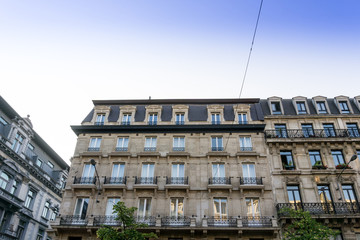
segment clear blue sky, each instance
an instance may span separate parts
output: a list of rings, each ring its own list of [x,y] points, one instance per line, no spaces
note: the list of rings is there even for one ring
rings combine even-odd
[[[96,1],[86,0],[36,1],[4,1],[0,2],[0,94],[23,116],[30,114],[36,131],[67,161],[71,157],[75,147],[76,137],[71,131],[69,126],[79,124],[92,107],[92,99],[163,98],[231,98],[238,97],[261,0],[132,0]],[[317,95],[332,97],[339,95],[355,96],[360,94],[360,0],[264,0],[260,21],[242,97],[255,97],[266,98],[274,95],[286,98],[300,95],[310,97]]]

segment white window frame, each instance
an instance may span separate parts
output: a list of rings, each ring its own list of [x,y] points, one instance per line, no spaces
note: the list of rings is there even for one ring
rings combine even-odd
[[[184,215],[184,198],[180,198],[176,197],[177,198],[170,198],[170,217],[173,218],[177,219],[177,218],[185,216]],[[183,212],[179,211],[179,206],[181,204],[182,211]]]
[[[240,151],[250,151],[254,150],[252,148],[252,140],[250,136],[240,136],[239,139],[240,147]]]

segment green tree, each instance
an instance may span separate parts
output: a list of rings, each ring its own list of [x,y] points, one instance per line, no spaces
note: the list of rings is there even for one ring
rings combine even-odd
[[[328,240],[332,237],[334,237],[339,234],[339,231],[336,231],[318,222],[314,218],[313,219],[308,211],[289,209],[291,208],[286,208],[282,210],[283,214],[288,216],[292,218],[292,223],[288,226],[286,228],[284,235],[284,239],[289,240]]]
[[[147,227],[147,224],[138,224],[134,218],[134,214],[137,208],[133,207],[129,208],[125,206],[124,202],[119,202],[114,205],[113,209],[113,213],[117,213],[115,219],[121,223],[120,227],[102,226],[97,232],[97,237],[102,240],[144,240],[147,238],[157,238],[157,235],[154,233],[142,233],[137,229]]]

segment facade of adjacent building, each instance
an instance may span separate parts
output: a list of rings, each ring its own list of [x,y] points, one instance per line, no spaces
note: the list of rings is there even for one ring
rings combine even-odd
[[[111,100],[93,101],[94,108],[79,126],[71,126],[78,139],[61,207],[60,215],[53,224],[53,239],[65,240],[96,239],[96,230],[104,224],[115,226],[120,224],[113,219],[112,206],[121,200],[129,207],[137,207],[136,221],[150,225],[142,231],[153,231],[162,239],[194,239],[229,240],[239,239],[250,240],[281,239],[283,230],[292,221],[281,209],[287,207],[306,210],[331,227],[342,231],[337,239],[356,239],[360,221],[360,211],[358,206],[359,162],[354,160],[342,173],[342,168],[360,148],[359,120],[360,112],[359,97],[351,98],[340,96],[333,99],[323,97],[283,99],[276,97],[265,99],[187,99],[153,100]]]
[[[50,221],[54,221],[56,216],[59,212],[62,196],[62,190],[65,185],[68,173],[69,166],[64,161],[34,130],[29,117],[23,118],[0,96],[0,239],[13,240],[11,239],[28,240],[46,240],[51,239],[46,232],[50,227]]]

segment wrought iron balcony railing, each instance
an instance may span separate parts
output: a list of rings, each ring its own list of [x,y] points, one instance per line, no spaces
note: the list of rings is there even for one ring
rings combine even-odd
[[[342,215],[346,215],[359,214],[360,212],[360,206],[358,202],[331,202],[327,203],[280,203],[276,205],[277,211],[279,216],[289,216],[288,211],[287,213],[286,209],[293,209],[297,210],[301,209],[308,212],[313,215],[317,215],[326,214],[335,215],[339,214]]]
[[[128,151],[128,147],[117,147],[116,146],[115,151],[120,152],[127,152]]]
[[[358,130],[348,129],[331,129],[333,130],[326,129],[322,129],[304,130],[300,129],[294,130],[295,129],[290,129],[288,130],[266,130],[265,133],[265,137],[268,138],[359,138],[360,134]]]
[[[242,219],[242,223],[244,227],[272,227],[272,219],[269,217],[265,217],[257,216],[255,217],[243,217]]]
[[[209,178],[209,182],[207,182],[211,185],[227,185],[231,184],[231,177],[211,177],[213,178]]]
[[[74,181],[73,184],[95,184],[97,179],[95,178],[97,177],[74,177]]]
[[[137,177],[136,175],[135,180],[135,184],[141,184],[156,185],[157,183],[157,177]]]
[[[104,216],[95,216],[94,218],[93,225],[96,226],[106,225],[117,226],[121,226],[122,222],[119,220],[115,220],[116,216],[112,215],[106,215]]]
[[[162,217],[161,220],[161,225],[164,226],[176,227],[177,225],[178,227],[185,226],[190,226],[190,218],[185,216],[180,216],[176,217],[172,216],[173,217],[168,216],[166,217]]]
[[[156,218],[153,216],[144,216],[146,217],[141,216],[137,216],[135,219],[135,220],[137,223],[146,224],[149,226],[155,226],[156,222]]]
[[[156,147],[145,147],[144,150],[146,152],[155,152],[156,151]]]
[[[126,184],[127,180],[127,177],[105,177],[104,180],[104,184]]]
[[[173,151],[176,152],[185,151],[185,147],[173,147]]]
[[[98,147],[90,147],[89,146],[88,151],[92,152],[96,152],[100,151],[100,148]]]
[[[6,199],[10,202],[12,202],[18,205],[18,207],[19,205],[20,207],[23,202],[24,201],[14,195],[2,189],[0,189],[0,195],[1,197]]]
[[[211,147],[211,151],[222,151],[225,149],[222,147]]]
[[[223,226],[230,227],[237,227],[237,219],[234,217],[209,217],[208,220],[208,226],[215,227],[225,227]]]
[[[182,185],[188,185],[188,177],[166,177],[166,184]]]
[[[64,215],[66,216],[62,216],[60,220],[60,225],[87,225],[88,221],[87,217],[82,215]]]
[[[240,185],[263,185],[262,177],[240,177]]]
[[[240,147],[240,151],[253,151],[253,148],[251,147]]]

